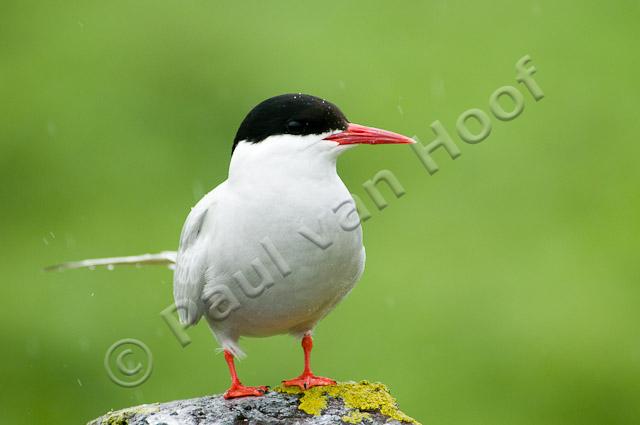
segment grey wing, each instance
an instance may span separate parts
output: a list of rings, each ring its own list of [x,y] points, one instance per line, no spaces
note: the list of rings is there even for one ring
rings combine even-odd
[[[210,192],[201,200],[193,208],[187,218],[182,230],[180,238],[180,245],[178,250],[174,275],[174,299],[181,324],[190,325],[197,323],[203,314],[204,308],[201,298],[205,272],[207,268],[208,246],[208,234],[211,229],[204,233],[203,228],[210,226],[210,217],[216,202],[215,194],[219,190],[220,186]]]

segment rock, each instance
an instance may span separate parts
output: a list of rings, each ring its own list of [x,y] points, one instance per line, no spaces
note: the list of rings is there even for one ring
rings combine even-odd
[[[109,413],[92,421],[87,425],[220,425],[255,424],[312,424],[316,425],[333,424],[420,424],[400,411],[385,385],[363,381],[358,383],[351,382],[341,383],[335,386],[315,387],[305,391],[289,387],[277,387],[261,397],[250,397],[226,400],[220,395],[168,402],[143,405]]]

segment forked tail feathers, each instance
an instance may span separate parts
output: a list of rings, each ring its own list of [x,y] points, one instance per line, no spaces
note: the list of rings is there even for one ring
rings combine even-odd
[[[132,265],[136,266],[149,265],[165,265],[173,269],[176,263],[177,251],[162,251],[162,252],[151,254],[145,254],[133,256],[116,257],[92,259],[88,259],[79,261],[67,262],[50,266],[44,268],[45,271],[60,271],[72,269],[104,267],[111,268],[122,265]]]

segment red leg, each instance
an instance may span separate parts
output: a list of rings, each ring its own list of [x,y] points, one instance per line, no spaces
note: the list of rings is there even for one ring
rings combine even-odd
[[[232,381],[230,388],[225,392],[224,397],[226,399],[248,396],[262,396],[269,389],[266,386],[250,387],[242,385],[237,375],[234,362],[234,357],[229,351],[225,350],[224,353],[225,359],[228,365]]]
[[[313,341],[310,335],[306,334],[302,340],[302,345],[304,353],[304,369],[301,375],[294,379],[282,381],[285,386],[297,386],[304,390],[317,386],[336,385],[336,381],[329,378],[320,377],[313,374],[310,367],[310,355],[313,345]]]

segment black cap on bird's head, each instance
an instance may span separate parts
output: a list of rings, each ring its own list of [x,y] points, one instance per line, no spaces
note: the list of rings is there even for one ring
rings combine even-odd
[[[232,152],[239,142],[259,143],[271,136],[288,134],[304,136],[318,134],[333,133],[324,139],[343,144],[400,144],[415,143],[412,139],[392,132],[350,123],[338,107],[330,102],[314,96],[300,93],[296,94],[284,94],[267,99],[253,108],[242,122],[235,137]]]
[[[258,143],[270,136],[285,134],[301,135],[320,134],[337,130],[345,130],[349,122],[337,106],[318,97],[304,94],[282,94],[268,99],[255,106],[244,119],[239,128],[236,135],[233,148],[241,141],[246,141],[252,143]]]

